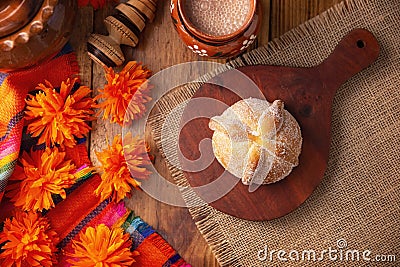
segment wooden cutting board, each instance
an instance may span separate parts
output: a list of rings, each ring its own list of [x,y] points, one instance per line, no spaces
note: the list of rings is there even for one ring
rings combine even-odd
[[[190,184],[203,200],[217,199],[209,204],[222,212],[248,220],[270,220],[287,214],[299,207],[312,193],[322,179],[327,166],[331,137],[331,114],[333,99],[338,88],[351,77],[373,63],[379,55],[379,45],[376,39],[369,31],[362,29],[355,29],[344,37],[329,57],[319,65],[311,68],[296,68],[280,66],[269,66],[263,65],[247,66],[225,72],[215,77],[199,89],[186,107],[182,118],[179,145],[182,154],[180,158],[184,170],[192,170],[184,172]],[[189,161],[195,161],[196,165],[201,166],[202,153],[213,154],[210,140],[213,133],[208,127],[209,117],[220,115],[227,108],[220,105],[207,104],[202,105],[195,101],[204,98],[218,100],[230,106],[242,98],[253,97],[260,97],[261,92],[270,103],[277,98],[284,101],[285,107],[296,119],[301,127],[303,139],[302,150],[299,160],[299,164],[288,177],[274,184],[260,186],[255,192],[249,192],[249,187],[242,184],[238,178],[226,172],[215,158],[209,166],[195,170]],[[249,88],[249,81],[236,74],[237,70],[243,73],[258,86],[259,91],[248,92],[242,88]],[[227,184],[233,184],[233,188],[228,192],[224,191]],[[234,93],[229,88],[241,88],[240,93]],[[200,190],[201,186],[206,186],[206,190]],[[223,174],[224,179],[218,179]]]

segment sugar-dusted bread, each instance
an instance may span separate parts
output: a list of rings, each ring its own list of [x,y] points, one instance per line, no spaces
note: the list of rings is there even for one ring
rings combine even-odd
[[[211,118],[209,125],[210,129],[214,131],[212,139],[212,144],[214,153],[217,159],[225,169],[234,175],[240,178],[245,185],[254,184],[268,184],[276,182],[286,177],[298,163],[298,158],[301,152],[302,140],[300,127],[295,119],[289,112],[284,109],[284,103],[280,100],[275,100],[272,104],[265,100],[253,98],[243,100],[239,101],[224,111],[222,115]]]

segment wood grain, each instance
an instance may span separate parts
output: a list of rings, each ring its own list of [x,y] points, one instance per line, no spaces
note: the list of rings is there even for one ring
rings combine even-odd
[[[299,25],[309,19],[317,15],[331,7],[336,4],[343,1],[341,0],[270,0],[271,4],[270,21],[270,30],[269,34],[270,40],[278,37],[286,32],[291,29]]]
[[[75,22],[74,29],[78,28],[81,30],[79,31],[74,30],[73,37],[70,42],[76,53],[80,68],[79,74],[81,81],[81,83],[87,86],[92,87],[92,73],[93,63],[87,55],[86,45],[86,41],[89,35],[93,30],[93,19],[94,13],[92,8],[87,7],[83,7],[78,9],[78,13]]]
[[[199,145],[202,140],[211,139],[213,134],[208,127],[208,119],[189,120],[192,118],[218,116],[226,109],[223,105],[208,105],[205,112],[195,100],[199,98],[214,99],[231,106],[242,98],[228,88],[246,88],[246,92],[239,92],[245,95],[249,90],[248,81],[237,74],[237,70],[243,73],[255,83],[268,102],[280,99],[285,103],[285,107],[297,120],[301,128],[303,140],[301,153],[299,159],[299,165],[291,172],[287,178],[275,183],[261,186],[254,192],[248,192],[249,187],[244,185],[233,175],[225,171],[224,167],[215,160],[209,167],[197,172],[184,172],[191,186],[196,187],[208,185],[214,182],[219,183],[204,191],[196,190],[199,196],[206,201],[217,199],[209,205],[223,212],[243,219],[256,221],[271,220],[285,215],[297,208],[308,198],[322,179],[327,166],[331,135],[331,109],[336,91],[343,83],[354,75],[374,62],[379,54],[379,45],[375,37],[365,29],[355,29],[344,37],[329,57],[320,65],[310,68],[296,68],[280,66],[269,66],[263,65],[242,67],[235,70],[229,70],[213,78],[215,84],[207,83],[197,90],[192,100],[187,105],[183,114],[179,144],[184,157],[194,161],[200,158]],[[228,184],[236,184],[232,190],[226,194],[224,190]],[[208,142],[204,151],[212,151],[211,143]],[[184,169],[190,169],[189,164],[181,159]],[[257,95],[249,95],[258,98],[259,91]]]
[[[200,266],[219,266],[206,243],[193,222],[187,210],[164,205],[151,198],[142,192],[136,191],[132,199],[128,201],[129,206],[139,215],[161,233],[178,251],[183,257],[195,267]],[[158,1],[158,7],[156,17],[153,23],[147,25],[140,37],[139,45],[135,49],[125,48],[127,58],[142,62],[155,72],[179,63],[196,60],[205,60],[191,53],[180,40],[171,25],[169,14],[169,1]],[[339,0],[262,0],[264,14],[260,36],[257,45],[263,45],[273,38],[277,37],[296,26],[341,1]],[[92,8],[84,8],[79,11],[76,25],[71,42],[76,50],[81,68],[82,82],[92,86],[95,95],[97,89],[103,86],[105,81],[102,68],[90,61],[86,53],[85,39],[92,31],[107,34],[102,20],[111,13],[112,7],[93,12]],[[121,131],[120,127],[101,120],[94,122],[90,143],[91,158],[95,165],[99,164],[93,151],[98,151],[106,146],[106,139],[112,140],[113,136]],[[168,171],[163,160],[154,148],[154,143],[152,145],[156,158],[156,168],[168,177]],[[150,133],[145,139],[151,139]]]

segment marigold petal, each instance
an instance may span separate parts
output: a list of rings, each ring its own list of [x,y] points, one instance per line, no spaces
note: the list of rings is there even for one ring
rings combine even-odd
[[[6,266],[53,266],[56,262],[55,252],[57,251],[56,244],[58,240],[57,234],[50,227],[50,225],[47,219],[34,212],[27,212],[17,211],[14,218],[5,220],[3,232],[0,232],[0,243],[7,242],[2,247],[3,252],[0,255],[0,261]]]
[[[58,92],[54,89],[50,82],[46,81],[36,87],[41,91],[34,95],[30,95],[26,101],[27,105],[25,115],[25,119],[29,121],[28,132],[34,137],[40,136],[39,143],[44,143],[49,147],[57,144],[72,147],[76,144],[75,136],[84,136],[89,132],[90,128],[86,122],[94,119],[92,115],[94,114],[93,108],[95,104],[94,100],[88,96],[92,90],[85,86],[80,86],[71,96],[71,92],[77,79],[68,80],[62,83]]]
[[[128,233],[124,234],[122,229],[120,228],[109,229],[106,225],[101,224],[95,227],[88,227],[84,232],[80,232],[78,236],[72,242],[72,247],[74,251],[71,253],[66,253],[66,256],[70,257],[67,261],[74,266],[130,266],[135,262],[134,257],[139,254],[130,250],[132,243]]]
[[[132,137],[131,133],[128,133],[124,138],[124,143],[123,145],[121,136],[115,136],[112,145],[108,145],[108,148],[100,152],[95,152],[101,164],[102,175],[101,176],[101,182],[99,186],[95,191],[96,195],[101,196],[102,200],[112,197],[114,201],[118,202],[130,195],[132,188],[139,188],[140,182],[135,179],[146,179],[152,173],[145,168],[151,165],[151,162],[147,154],[147,148],[145,142],[138,137]]]
[[[99,93],[95,98],[95,100],[100,100],[96,107],[100,109],[103,114],[103,119],[110,119],[111,122],[120,124],[121,125],[125,122],[129,122],[142,116],[146,110],[145,104],[152,100],[148,95],[151,88],[148,84],[148,79],[151,75],[151,72],[135,61],[129,61],[120,73],[115,73],[112,68],[104,68],[107,83],[103,88],[99,89]],[[138,108],[128,111],[130,103]]]
[[[51,195],[59,195],[64,199],[66,195],[64,190],[75,184],[77,177],[74,175],[75,171],[75,167],[70,160],[65,160],[66,154],[56,147],[51,149],[47,148],[43,151],[34,151],[29,154],[24,152],[15,170],[10,178],[11,185],[6,188],[6,194],[16,206],[28,211],[31,210],[40,211],[54,207],[54,202]]]

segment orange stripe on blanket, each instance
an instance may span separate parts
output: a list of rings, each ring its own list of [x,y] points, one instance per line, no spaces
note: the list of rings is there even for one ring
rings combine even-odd
[[[88,227],[95,227],[102,223],[106,225],[111,228],[118,227],[124,222],[129,214],[125,207],[123,203],[118,204],[114,203],[110,203],[97,215],[86,224],[78,233],[84,233]],[[58,266],[70,266],[67,261],[69,257],[64,254],[69,253],[75,252],[72,246],[72,242],[68,242],[66,246],[63,249],[63,254],[59,256],[59,261]],[[118,211],[118,206],[123,207],[122,211]],[[121,213],[126,213],[121,217],[120,218]]]
[[[99,175],[95,175],[90,178],[81,185],[78,190],[74,190],[67,198],[61,202],[54,208],[49,211],[46,216],[47,216],[53,229],[56,231],[60,238],[60,239],[64,239],[88,214],[100,204],[100,198],[95,196],[94,192],[97,188],[101,180]]]
[[[54,59],[38,66],[22,71],[10,73],[3,82],[0,87],[0,94],[2,98],[2,105],[0,105],[0,136],[4,135],[6,132],[8,124],[13,116],[15,116],[18,112],[22,111],[25,105],[25,98],[29,91],[35,89],[39,83],[43,83],[45,79],[51,82],[55,86],[60,86],[62,81],[69,77],[75,77],[79,72],[79,67],[74,53],[70,53]]]
[[[89,161],[88,153],[87,149],[86,144],[80,144],[78,145],[77,145],[72,148],[67,147],[65,148],[66,154],[67,159],[68,159],[72,160],[76,167],[77,166],[81,166],[87,164],[85,165],[91,166],[92,164],[90,160]]]
[[[10,121],[25,108],[25,99],[29,91],[35,89],[39,83],[43,82],[45,79],[49,81],[55,86],[60,86],[62,81],[69,77],[76,77],[79,72],[79,66],[75,54],[70,53],[23,71],[15,72],[9,74],[0,86],[0,95],[2,99],[2,103],[0,106],[0,136],[5,136],[10,131],[8,137],[3,140],[3,142],[10,142],[12,149],[7,154],[18,152],[20,148],[23,124],[23,120],[16,124],[10,129],[8,129]],[[3,174],[2,180],[7,182],[9,174]],[[3,195],[0,193],[0,204]],[[14,156],[11,161],[17,159]]]
[[[139,256],[135,257],[136,262],[131,267],[159,267],[164,265],[168,260],[170,258],[175,255],[175,251],[158,233],[153,233],[145,239],[143,241],[136,249],[140,254]]]

